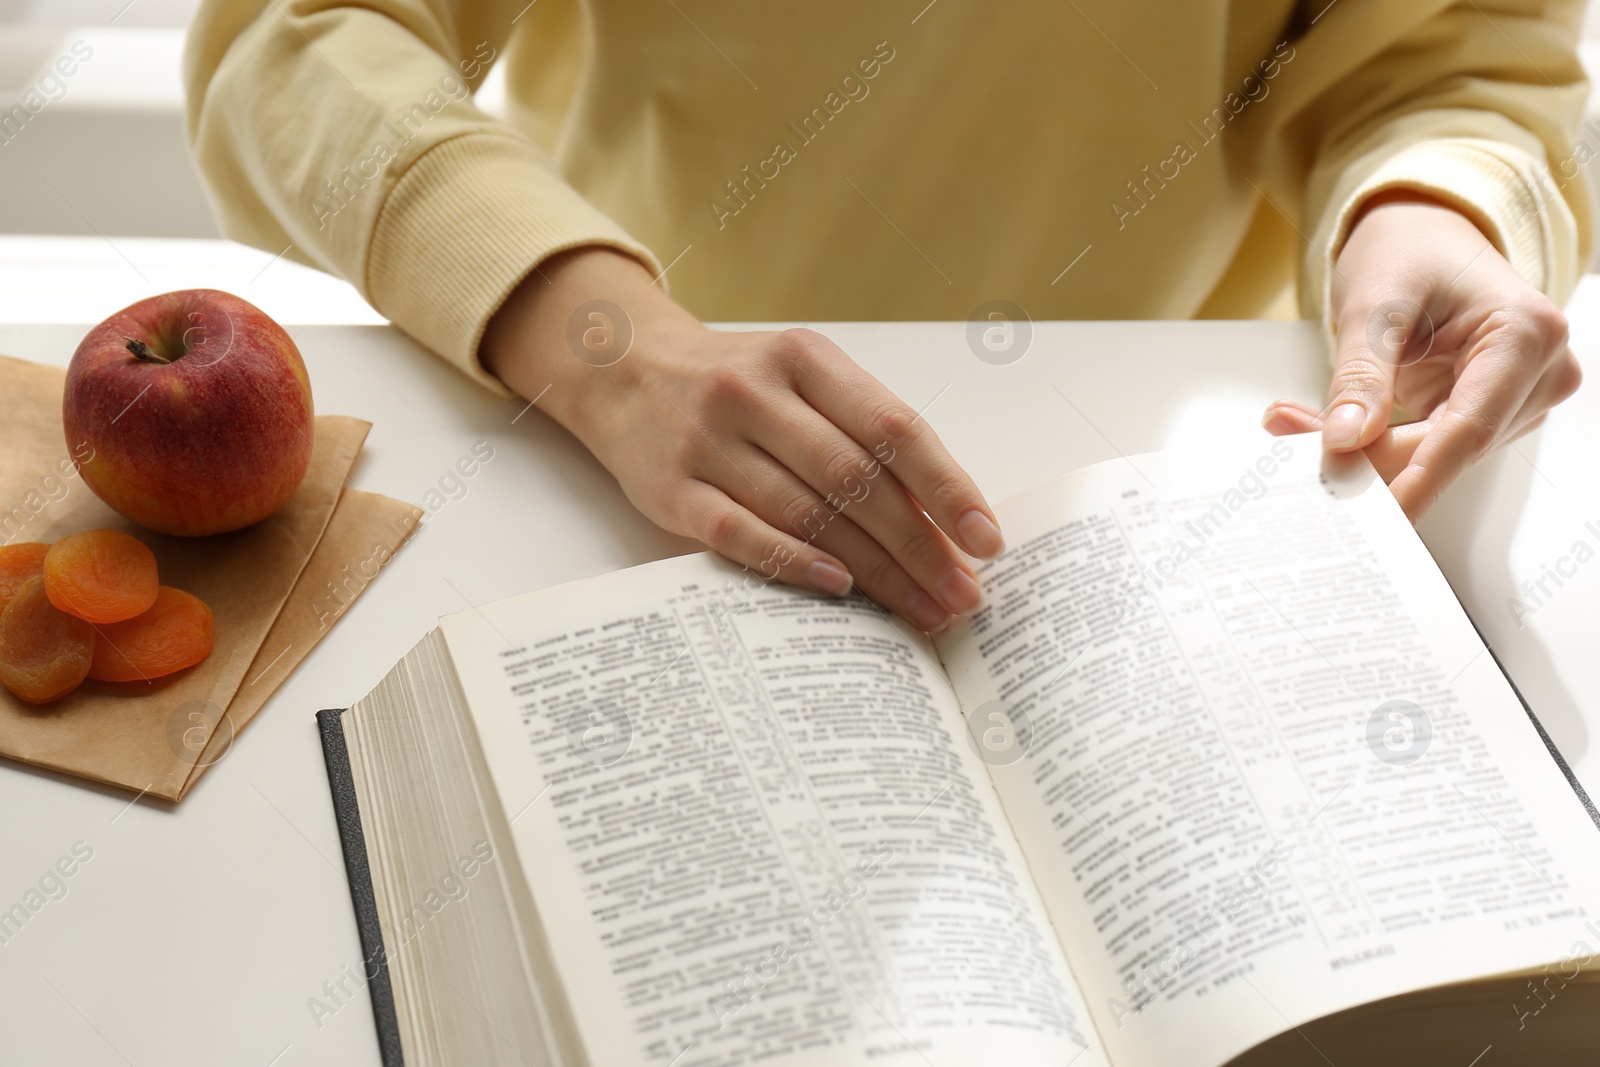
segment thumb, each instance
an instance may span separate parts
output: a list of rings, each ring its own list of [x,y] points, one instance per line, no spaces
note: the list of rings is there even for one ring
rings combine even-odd
[[[1421,309],[1410,301],[1390,300],[1357,314],[1342,316],[1338,330],[1335,368],[1323,422],[1323,446],[1330,451],[1348,451],[1371,445],[1387,426],[1393,410],[1395,377],[1401,355],[1409,347],[1406,343],[1416,328]]]

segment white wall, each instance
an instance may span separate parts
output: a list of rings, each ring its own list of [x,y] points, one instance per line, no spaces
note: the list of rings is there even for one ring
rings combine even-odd
[[[214,237],[218,232],[190,160],[184,134],[180,72],[182,29],[121,25],[116,26],[71,28],[30,24],[0,28],[0,178],[7,195],[0,199],[0,233],[128,235]],[[48,102],[24,122],[10,116],[29,114],[14,109],[31,89],[39,90]],[[131,19],[148,0],[136,0],[124,21]],[[88,7],[86,0],[63,7]]]
[[[0,0],[0,24],[37,25],[64,27],[107,25],[180,28],[186,26],[199,4],[199,0],[75,0]]]

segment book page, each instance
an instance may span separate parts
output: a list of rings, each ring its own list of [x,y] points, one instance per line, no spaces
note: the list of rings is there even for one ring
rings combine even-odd
[[[1000,506],[1009,550],[982,570],[988,604],[938,644],[966,713],[984,727],[1013,730],[1016,758],[991,772],[1111,1057],[1118,1065],[1217,1065],[1269,1036],[1333,1011],[1419,988],[1565,960],[1595,928],[1597,830],[1406,520],[1364,458],[1325,462],[1315,435],[1277,440],[1233,457],[1144,456],[1100,465]]]
[[[1102,1063],[1084,1007],[949,686],[929,647],[861,598],[834,600],[770,585],[729,564],[697,556],[665,561],[452,615],[442,623],[590,1062],[732,1067],[743,1064],[962,1063],[990,1056],[1015,1064]]]

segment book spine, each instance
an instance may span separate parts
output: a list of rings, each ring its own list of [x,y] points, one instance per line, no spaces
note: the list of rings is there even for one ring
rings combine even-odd
[[[322,745],[364,962],[364,968],[383,1067],[404,1067],[404,1059],[382,931],[375,899],[357,799],[342,724],[343,708],[317,712]]]

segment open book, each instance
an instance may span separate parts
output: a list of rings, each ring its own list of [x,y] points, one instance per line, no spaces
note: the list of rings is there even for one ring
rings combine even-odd
[[[860,597],[839,601],[782,588],[707,555],[666,560],[450,615],[363,700],[321,719],[386,1063],[500,1065],[1097,1065],[1593,1063],[1600,1052],[1600,983],[1586,967],[1600,952],[1600,836],[1588,801],[1524,708],[1392,498],[1362,457],[1327,461],[1312,436],[1263,443],[1257,453],[1137,457],[1097,465],[1000,505],[1008,551],[982,568],[986,606],[930,642]]]

